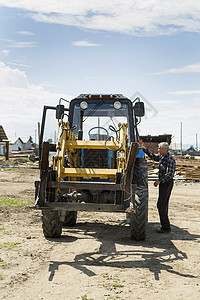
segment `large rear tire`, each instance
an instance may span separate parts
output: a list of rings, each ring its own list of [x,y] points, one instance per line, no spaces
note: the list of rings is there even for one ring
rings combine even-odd
[[[43,233],[46,238],[58,238],[61,236],[62,232],[62,222],[59,221],[58,211],[44,210],[42,210],[42,223]]]
[[[133,171],[133,184],[136,185],[135,196],[135,200],[134,204],[135,212],[130,214],[130,231],[131,239],[136,240],[138,241],[143,240],[146,238],[146,227],[148,220],[148,176],[147,163],[145,159],[141,158],[136,158],[136,159]]]

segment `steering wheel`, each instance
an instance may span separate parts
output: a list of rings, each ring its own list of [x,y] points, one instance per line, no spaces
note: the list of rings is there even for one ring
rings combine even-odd
[[[106,133],[106,140],[109,136],[109,134],[107,129],[103,127],[97,126],[96,127],[92,127],[89,131],[88,134],[90,139],[91,137],[91,131],[95,129],[103,129]]]

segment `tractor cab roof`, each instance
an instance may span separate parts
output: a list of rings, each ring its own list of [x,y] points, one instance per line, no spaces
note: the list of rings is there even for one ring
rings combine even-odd
[[[73,100],[75,99],[79,100],[77,99],[84,100],[100,100],[98,101],[105,100],[113,100],[111,99],[116,100],[128,100],[132,101],[131,100],[121,94],[80,94],[80,95],[73,99]]]

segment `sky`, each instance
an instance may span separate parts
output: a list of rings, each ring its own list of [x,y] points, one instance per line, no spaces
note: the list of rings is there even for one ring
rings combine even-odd
[[[57,105],[61,97],[69,100],[83,93],[107,93],[111,94],[120,93],[134,100],[139,94],[141,101],[145,102],[146,116],[142,118],[139,128],[140,135],[153,135],[172,134],[172,142],[178,145],[182,139],[183,144],[196,146],[200,148],[200,25],[200,2],[195,0],[100,0],[62,0],[58,1],[52,0],[0,0],[0,122],[9,138],[21,136],[31,136],[37,141],[37,129],[42,117],[43,105]]]

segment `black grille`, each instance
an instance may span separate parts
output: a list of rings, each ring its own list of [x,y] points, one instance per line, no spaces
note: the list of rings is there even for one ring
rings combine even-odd
[[[83,152],[83,167],[88,168],[108,168],[108,151],[103,149],[84,149]]]

